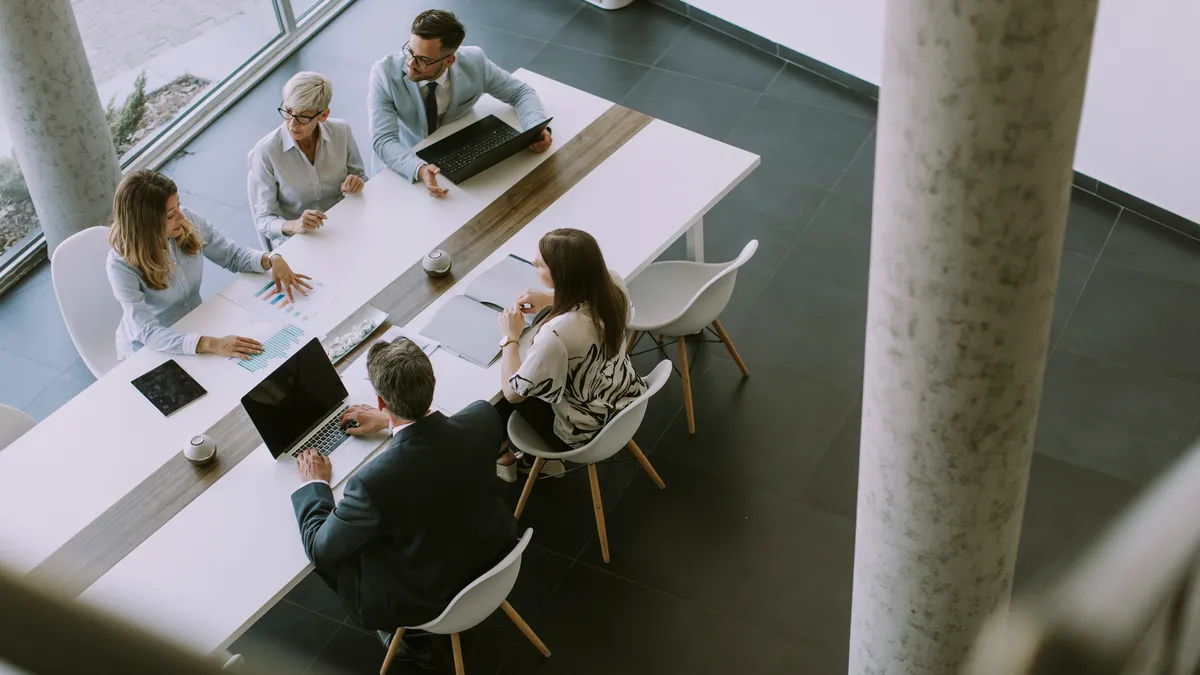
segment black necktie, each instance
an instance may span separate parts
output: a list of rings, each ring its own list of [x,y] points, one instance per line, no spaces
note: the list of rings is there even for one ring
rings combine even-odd
[[[427,123],[428,135],[434,134],[438,126],[438,105],[436,97],[436,91],[438,87],[438,82],[430,82],[426,85],[425,100],[425,110],[427,117]]]

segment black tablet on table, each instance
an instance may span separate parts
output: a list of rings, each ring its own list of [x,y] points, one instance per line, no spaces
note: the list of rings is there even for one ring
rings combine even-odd
[[[172,359],[165,362],[141,376],[131,381],[134,387],[165,416],[169,416],[206,394],[206,390]]]

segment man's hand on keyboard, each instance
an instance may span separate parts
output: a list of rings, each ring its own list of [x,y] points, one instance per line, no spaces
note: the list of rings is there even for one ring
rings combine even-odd
[[[448,189],[439,187],[436,178],[440,171],[437,166],[430,164],[425,164],[420,167],[418,171],[418,178],[423,181],[430,195],[437,198],[443,197],[448,193]]]
[[[314,448],[310,448],[301,452],[297,458],[297,466],[300,477],[303,481],[321,480],[327,483],[331,481],[332,475],[332,467],[329,459]]]
[[[551,133],[548,129],[544,129],[540,140],[530,145],[529,148],[532,152],[540,154],[544,152],[550,148],[552,144],[552,137]]]
[[[387,413],[367,405],[356,405],[349,408],[343,415],[341,419],[341,426],[348,435],[356,436],[367,435],[380,432],[387,429],[389,421]],[[352,423],[357,423],[355,427]]]

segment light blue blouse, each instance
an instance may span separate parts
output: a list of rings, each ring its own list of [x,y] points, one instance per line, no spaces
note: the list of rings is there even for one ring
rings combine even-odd
[[[107,273],[115,296],[122,306],[123,314],[116,332],[116,348],[119,361],[127,358],[143,346],[168,354],[195,354],[201,335],[180,332],[169,328],[178,320],[201,304],[200,290],[203,272],[202,256],[233,272],[266,272],[261,263],[264,252],[241,246],[224,236],[197,213],[185,207],[181,207],[184,216],[193,224],[204,243],[200,254],[188,256],[181,251],[175,240],[169,240],[169,252],[173,263],[170,281],[164,290],[154,290],[147,286],[140,272],[114,250],[110,250],[107,260]]]
[[[282,124],[258,142],[248,155],[248,195],[256,228],[276,247],[288,239],[282,229],[285,222],[300,217],[305,209],[328,210],[343,198],[341,186],[347,176],[353,174],[365,179],[365,168],[350,126],[342,120],[331,118],[319,125],[318,144],[314,162],[310,162]]]

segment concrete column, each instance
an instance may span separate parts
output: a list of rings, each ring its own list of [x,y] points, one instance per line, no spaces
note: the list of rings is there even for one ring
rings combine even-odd
[[[1066,221],[1073,160],[1097,4],[1096,0],[890,0],[887,4],[884,69],[878,127],[849,673],[853,675],[956,674],[985,617],[1008,604],[1016,555]]]
[[[115,187],[121,174],[104,113],[69,0],[0,0],[0,91],[6,110],[5,121],[51,252],[63,240],[79,230],[106,222],[110,214]]]

